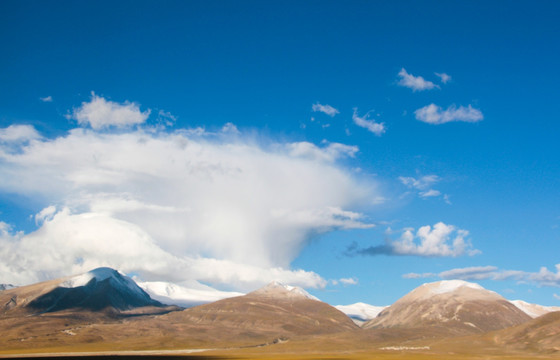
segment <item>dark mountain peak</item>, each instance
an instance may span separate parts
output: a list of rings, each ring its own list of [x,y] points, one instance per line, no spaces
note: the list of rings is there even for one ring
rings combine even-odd
[[[162,306],[162,304],[154,300],[130,278],[111,268],[101,267],[83,274],[64,279],[53,289],[39,296],[27,305],[42,312],[51,312],[69,309],[84,309],[96,311],[109,308],[121,311],[146,306]]]

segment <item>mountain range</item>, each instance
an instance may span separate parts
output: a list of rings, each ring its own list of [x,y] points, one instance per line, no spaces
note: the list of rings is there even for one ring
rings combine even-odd
[[[349,350],[362,352],[397,351],[447,351],[451,347],[469,352],[497,351],[546,354],[560,351],[560,312],[556,308],[539,306],[517,301],[511,302],[477,284],[454,280],[425,284],[415,289],[388,307],[377,307],[362,303],[334,307],[321,301],[300,288],[274,282],[249,294],[211,293],[225,298],[205,304],[187,308],[166,304],[152,298],[144,289],[154,289],[153,285],[141,287],[132,279],[110,268],[99,268],[83,274],[0,291],[0,353],[47,352],[58,351],[163,349],[177,351],[210,348],[223,351],[258,351],[319,351],[340,352]],[[196,294],[180,288],[171,288],[167,301],[179,294]]]

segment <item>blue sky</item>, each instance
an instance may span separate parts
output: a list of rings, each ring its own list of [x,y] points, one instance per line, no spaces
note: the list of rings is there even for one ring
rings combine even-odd
[[[95,1],[3,1],[0,5],[0,184],[1,282],[26,283],[81,270],[89,266],[114,266],[152,280],[199,281],[222,289],[248,291],[275,277],[307,287],[313,294],[334,305],[361,301],[378,305],[389,304],[423,282],[452,278],[474,281],[505,296],[548,305],[560,305],[559,243],[560,231],[558,86],[560,82],[559,2],[317,1]],[[47,250],[56,261],[39,260],[33,249]],[[113,245],[125,237],[119,250]]]

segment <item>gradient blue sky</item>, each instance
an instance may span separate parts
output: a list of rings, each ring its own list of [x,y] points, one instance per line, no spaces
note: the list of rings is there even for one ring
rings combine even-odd
[[[47,144],[70,136],[69,131],[79,127],[94,138],[96,133],[118,136],[141,131],[141,127],[171,120],[172,124],[157,131],[169,134],[199,127],[210,133],[220,133],[229,122],[239,131],[230,137],[214,136],[212,146],[235,143],[263,150],[266,156],[294,158],[295,154],[273,149],[305,144],[321,156],[332,155],[333,159],[306,158],[310,169],[316,162],[340,171],[371,190],[361,200],[348,188],[348,198],[329,197],[312,211],[333,207],[360,215],[361,226],[348,225],[351,215],[328,213],[328,225],[309,222],[291,246],[292,256],[258,265],[317,273],[324,281],[318,288],[308,288],[314,295],[334,305],[361,301],[377,305],[390,304],[419,284],[444,278],[460,278],[477,282],[510,298],[548,305],[560,305],[560,213],[560,121],[559,117],[560,3],[555,1],[165,1],[1,1],[0,8],[0,134],[2,150],[0,158],[0,221],[5,251],[1,254],[5,265],[17,261],[6,252],[8,242],[19,255],[26,253],[16,244],[30,234],[38,242],[55,213],[95,213],[94,207],[73,202],[81,188],[53,192],[61,197],[51,196],[44,186],[26,184],[25,190],[12,186],[20,176],[29,180],[32,169],[49,164],[22,165],[5,154],[21,154],[34,140]],[[134,104],[140,112],[152,111],[143,125],[102,127],[99,131],[78,120],[80,110],[98,98],[118,107]],[[419,228],[441,223],[452,231],[444,242],[451,252],[420,252]],[[42,136],[10,141],[8,126],[30,125]],[[418,111],[432,104],[442,109],[431,113],[453,121],[437,124],[424,122]],[[211,247],[189,253],[189,256],[240,261]],[[225,289],[248,290],[249,285],[229,286],[218,280],[192,275],[194,279]],[[30,278],[42,279],[73,267],[29,271]],[[384,125],[384,132],[376,134],[356,124],[361,120]],[[451,245],[461,229],[468,231],[464,252]],[[148,231],[155,242],[169,252],[187,250],[168,242],[161,246],[155,232]],[[53,205],[56,211],[37,222],[34,215]],[[111,213],[114,218],[142,225],[138,218]],[[17,266],[6,265],[1,273],[9,281]],[[413,248],[399,250],[408,229]],[[328,105],[338,111],[332,116],[312,105]],[[81,166],[78,155],[64,170],[70,172]],[[311,180],[290,172],[294,183]],[[402,68],[416,85],[405,85]],[[36,183],[55,181],[38,175]],[[284,191],[277,183],[267,191]],[[92,191],[88,194],[107,194],[107,189]],[[435,73],[451,76],[446,83]],[[325,184],[336,190],[339,183]],[[272,226],[282,233],[281,223]]]

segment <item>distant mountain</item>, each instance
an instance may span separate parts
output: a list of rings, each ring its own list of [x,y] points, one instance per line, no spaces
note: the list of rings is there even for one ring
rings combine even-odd
[[[369,321],[362,326],[366,328],[424,328],[429,327],[442,329],[450,335],[487,332],[521,324],[530,320],[529,316],[501,296],[476,284],[458,280],[451,280],[425,284],[415,289],[381,312],[376,318]]]
[[[0,291],[1,291],[12,289],[16,287],[10,284],[0,284]]]
[[[99,268],[80,275],[34,284],[0,292],[0,304],[3,304],[3,309],[0,308],[0,312],[16,312],[46,313],[71,309],[96,311],[105,310],[124,311],[146,306],[159,307],[164,306],[159,302],[154,300],[131,279],[115,270],[108,268]]]
[[[193,284],[193,287],[186,287],[167,282],[136,282],[140,287],[149,294],[151,298],[159,301],[165,304],[181,306],[187,308],[209,303],[227,298],[245,295],[242,293],[221,291],[199,284]]]
[[[512,300],[514,301],[509,301],[532,318],[536,318],[545,314],[556,311],[560,311],[560,307],[556,306],[544,306],[535,304],[531,304],[521,300]]]
[[[369,320],[373,319],[378,316],[379,313],[389,306],[375,306],[360,302],[354,304],[348,305],[337,305],[334,307],[341,311],[351,318],[356,324],[360,326]]]
[[[558,353],[560,350],[560,311],[548,313],[518,326],[505,329],[492,334],[492,342],[500,345],[518,349],[527,350],[534,352]]]
[[[181,316],[185,322],[201,325],[210,325],[215,328],[230,328],[244,333],[267,334],[276,338],[289,338],[296,335],[324,334],[359,329],[346,315],[335,308],[319,300],[300,288],[275,282],[244,296],[230,298],[192,308],[179,313],[169,314],[169,318],[175,318]]]

